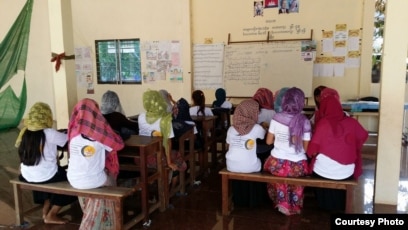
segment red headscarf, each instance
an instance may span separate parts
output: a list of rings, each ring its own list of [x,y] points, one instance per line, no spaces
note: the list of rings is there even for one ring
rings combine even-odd
[[[68,139],[70,140],[76,136],[82,134],[105,145],[110,147],[112,150],[105,161],[106,165],[105,166],[109,171],[115,175],[119,174],[119,165],[117,155],[117,151],[124,147],[124,143],[120,136],[115,133],[110,126],[100,111],[98,105],[93,99],[86,98],[79,101],[74,108],[70,120],[68,130]]]
[[[307,153],[310,158],[316,153],[320,153],[325,155],[341,164],[345,165],[354,163],[355,165],[354,176],[356,179],[361,175],[362,171],[361,148],[368,137],[368,132],[360,125],[358,121],[353,118],[346,116],[338,99],[335,94],[330,94],[321,99],[320,104],[319,112],[320,119],[316,126],[315,132],[308,146]],[[314,157],[311,167],[312,169],[315,159]]]
[[[321,108],[321,101],[325,98],[329,96],[332,96],[340,102],[340,97],[338,93],[335,89],[329,88],[327,87],[322,90],[320,94],[320,106]],[[319,112],[320,108],[319,108],[315,115],[315,124],[317,124],[320,119],[322,116],[323,115]],[[341,104],[340,105],[341,107]]]
[[[269,89],[265,88],[259,88],[256,92],[253,97],[253,99],[259,103],[261,109],[262,108],[273,110],[274,108],[274,103],[273,94]]]
[[[257,122],[258,118],[259,110],[259,104],[255,101],[251,99],[247,99],[247,100],[242,101],[236,108],[234,112],[233,121],[233,127],[237,130],[240,135],[244,135],[249,133]]]

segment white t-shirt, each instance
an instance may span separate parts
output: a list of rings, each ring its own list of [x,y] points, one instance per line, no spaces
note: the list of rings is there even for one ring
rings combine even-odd
[[[313,167],[313,171],[319,175],[323,177],[335,180],[340,180],[345,179],[351,176],[354,172],[355,165],[354,163],[347,165],[343,165],[323,154],[318,154],[316,158],[316,160]]]
[[[158,120],[151,124],[147,123],[146,118],[146,113],[141,113],[138,118],[139,130],[139,135],[146,136],[162,136],[160,126],[161,117]],[[172,125],[170,123],[170,136],[167,138],[173,138],[174,136]]]
[[[307,159],[303,145],[301,151],[297,152],[294,145],[289,145],[289,127],[278,122],[274,120],[272,120],[269,127],[269,132],[275,135],[274,146],[270,154],[276,158],[289,160],[294,162],[298,162],[298,161]],[[303,135],[303,141],[310,141],[311,137],[311,133],[306,131]],[[308,119],[306,122],[310,122]]]
[[[224,101],[222,105],[219,107],[222,108],[231,109],[232,107],[232,103],[228,101]]]
[[[263,122],[265,122],[269,124],[270,124],[271,121],[273,117],[276,113],[275,110],[271,110],[263,108],[262,107],[259,113],[258,118],[258,119],[257,123],[260,124]]]
[[[83,137],[82,135],[78,135],[71,139],[69,143],[69,153],[70,155],[68,163],[68,167],[67,176],[68,180],[73,187],[79,189],[88,189],[100,187],[106,183],[107,177],[105,170],[106,151],[109,152],[113,150],[111,148],[97,141],[92,141]]]
[[[257,148],[256,139],[263,139],[266,132],[261,125],[256,124],[249,133],[243,136],[240,136],[236,129],[232,126],[228,129],[226,141],[229,145],[228,153],[227,151],[226,156],[226,163],[228,171],[245,173],[258,172],[260,171],[262,166],[259,158],[257,158],[256,151]]]
[[[197,116],[197,111],[199,110],[199,106],[194,106],[190,107],[189,111],[191,116]],[[205,116],[213,116],[213,113],[211,109],[207,107],[205,107],[204,110]],[[201,112],[199,115],[202,116]]]
[[[52,178],[56,173],[58,169],[58,164],[57,160],[58,156],[57,146],[63,147],[67,141],[67,134],[63,133],[51,128],[47,128],[42,131],[44,131],[46,140],[44,146],[43,152],[43,156],[40,161],[38,165],[32,166],[27,166],[21,163],[20,168],[22,176],[29,182],[43,182],[48,180]]]

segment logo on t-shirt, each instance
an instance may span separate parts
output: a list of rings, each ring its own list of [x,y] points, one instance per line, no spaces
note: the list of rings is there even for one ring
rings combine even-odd
[[[84,146],[81,150],[81,154],[85,157],[92,157],[95,153],[95,148],[92,146],[86,145],[88,146]]]
[[[153,130],[151,133],[151,136],[154,137],[161,137],[162,136],[161,132],[157,130]]]
[[[248,150],[250,150],[254,148],[255,142],[254,140],[250,139],[248,139],[245,143],[245,148]]]

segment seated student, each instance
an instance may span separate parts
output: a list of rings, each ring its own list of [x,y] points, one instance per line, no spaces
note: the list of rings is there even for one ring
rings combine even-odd
[[[259,103],[260,109],[260,110],[257,123],[260,124],[266,128],[269,127],[269,124],[271,121],[276,112],[275,113],[274,107],[274,103],[273,94],[269,89],[265,88],[259,88],[253,96],[252,98],[257,102]]]
[[[250,98],[241,102],[236,109],[233,118],[233,125],[228,129],[226,141],[229,147],[226,156],[226,165],[228,170],[234,172],[248,173],[261,171],[262,167],[262,162],[257,156],[257,139],[264,139],[266,131],[261,125],[257,124],[259,109],[259,104]],[[242,181],[233,181],[232,186],[233,200],[235,205],[240,206],[245,206],[254,207],[264,204],[267,199],[266,185],[265,183]]]
[[[173,113],[172,112],[174,111],[172,111],[174,106],[176,102],[172,97],[172,95],[166,90],[163,89],[159,91],[162,96],[164,99],[167,105],[167,112]]]
[[[248,173],[260,171],[262,167],[260,159],[256,155],[256,150],[257,146],[256,141],[258,139],[264,139],[266,131],[261,125],[257,124],[259,109],[259,105],[255,100],[249,99],[241,102],[236,109],[233,118],[233,125],[228,129],[226,142],[230,146],[226,154],[226,162],[228,171]]]
[[[273,94],[269,89],[265,88],[259,88],[253,96],[252,98],[257,102],[258,102],[260,110],[258,117],[257,123],[264,127],[267,130],[271,121],[273,117],[276,113],[274,109],[274,101]],[[266,143],[264,138],[257,140],[258,144],[257,152],[263,162],[270,154],[270,152],[273,147],[273,145],[269,145]]]
[[[69,155],[68,170],[67,174],[68,180],[73,187],[79,189],[86,189],[97,188],[103,186],[116,186],[116,179],[119,172],[119,167],[117,151],[121,150],[124,146],[123,140],[110,126],[100,111],[97,103],[93,99],[86,98],[79,101],[74,108],[69,123],[68,131],[69,147]],[[80,204],[83,214],[80,229],[109,229],[120,224],[115,220],[114,215],[115,206],[113,202],[103,199],[79,197]]]
[[[173,149],[178,149],[178,141],[179,137],[183,135],[184,133],[192,128],[193,128],[194,132],[194,134],[197,134],[197,130],[195,126],[195,124],[190,115],[189,111],[189,107],[190,107],[188,103],[184,98],[180,98],[175,104],[175,108],[173,110],[173,117],[172,124],[175,137],[173,140]]]
[[[172,151],[171,143],[170,139],[174,137],[174,133],[172,125],[172,114],[167,111],[167,105],[163,97],[158,91],[154,90],[149,90],[143,93],[143,105],[146,111],[146,112],[140,114],[138,119],[139,127],[139,135],[148,136],[161,136],[163,139],[163,144],[165,151],[165,157],[168,168],[169,167],[174,171],[185,171],[187,166],[184,160],[181,156],[178,151]],[[156,158],[153,156],[147,159],[148,167],[157,168],[157,163]]]
[[[312,159],[310,167],[312,169],[315,176],[336,180],[342,180],[354,177],[356,180],[362,173],[362,163],[361,150],[364,143],[368,137],[368,132],[360,125],[358,121],[344,114],[341,104],[338,98],[335,94],[331,94],[321,97],[319,111],[318,109],[319,120],[316,125],[314,133],[307,149],[307,155]],[[334,211],[344,211],[345,207],[346,194],[343,190],[316,188],[316,195],[319,205],[322,209]]]
[[[125,115],[118,96],[116,92],[108,90],[103,94],[101,102],[101,111],[103,115],[110,125],[114,131],[116,131],[122,138],[124,140],[128,139],[132,135],[137,135],[139,131],[138,123],[133,121],[129,120]]]
[[[274,109],[276,113],[282,112],[282,99],[284,95],[289,88],[288,87],[284,87],[279,90],[275,92],[274,99]]]
[[[213,116],[213,114],[212,110],[205,105],[205,97],[204,93],[200,90],[195,90],[192,94],[193,105],[190,108],[190,115],[193,116]]]
[[[327,88],[326,86],[320,85],[314,89],[314,97],[315,107],[315,111],[311,117],[310,119],[312,127],[314,127],[316,123],[316,114],[318,113],[320,102],[320,96],[323,89]]]
[[[264,165],[264,171],[271,173],[273,175],[283,177],[299,177],[309,174],[307,157],[305,153],[311,136],[311,130],[310,121],[302,113],[305,102],[305,97],[303,91],[295,87],[291,87],[284,95],[282,101],[282,112],[277,113],[273,118],[269,127],[266,143],[270,144],[274,143],[274,147]],[[298,186],[279,183],[268,184],[268,192],[270,197],[275,203],[275,207],[282,213],[286,215],[300,214],[303,204],[303,186]]]
[[[24,120],[24,127],[20,132],[15,145],[18,149],[19,158],[21,163],[20,168],[21,174],[18,178],[22,181],[35,184],[43,184],[67,180],[65,169],[60,166],[57,161],[58,155],[57,146],[63,147],[68,142],[67,134],[58,131],[52,128],[53,124],[53,117],[49,105],[41,102],[36,102],[30,109],[28,115]],[[79,198],[76,197],[49,193],[45,192],[33,191],[33,195],[34,203],[39,204],[43,204],[42,215],[44,223],[49,224],[66,224],[68,220],[56,216],[62,207],[74,202]]]
[[[232,103],[228,101],[226,101],[226,91],[222,88],[218,88],[215,92],[215,96],[216,100],[213,102],[212,107],[215,108],[219,108],[232,109]]]

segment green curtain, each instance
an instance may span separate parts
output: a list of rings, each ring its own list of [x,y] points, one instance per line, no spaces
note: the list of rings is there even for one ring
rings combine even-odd
[[[26,91],[26,87],[25,72],[29,39],[31,18],[33,3],[34,0],[27,0],[27,1],[20,13],[3,40],[0,44],[0,130],[3,129],[13,127],[17,127],[25,111],[27,98]],[[10,86],[3,90],[4,87],[13,76],[15,76],[18,70],[24,71],[24,79],[20,96],[18,98]]]

